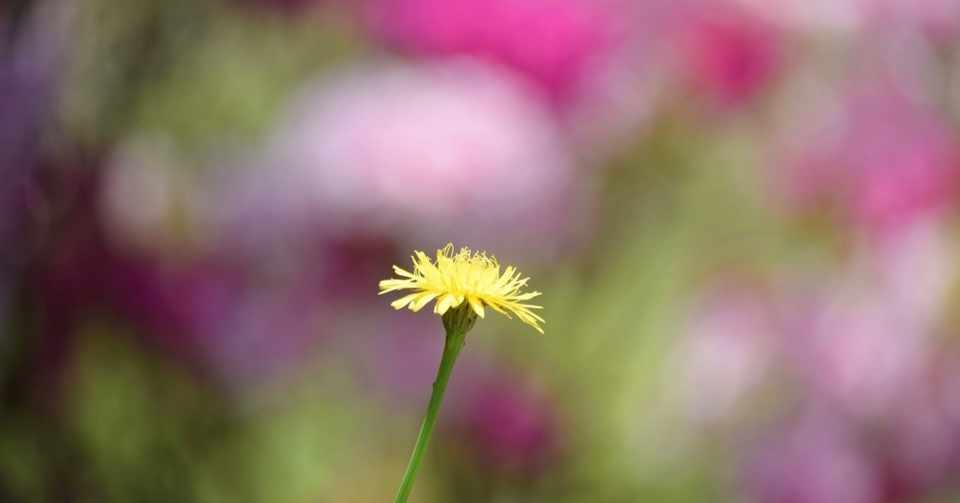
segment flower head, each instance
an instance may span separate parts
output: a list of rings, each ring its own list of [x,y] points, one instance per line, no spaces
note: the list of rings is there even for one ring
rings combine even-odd
[[[480,318],[484,318],[486,305],[511,319],[511,314],[543,334],[540,324],[545,321],[533,311],[543,307],[524,303],[540,295],[537,291],[521,293],[521,288],[525,287],[529,279],[524,277],[512,266],[508,266],[501,272],[500,266],[495,257],[489,256],[484,252],[471,252],[468,247],[455,252],[452,244],[448,244],[437,252],[435,262],[424,252],[415,250],[413,258],[414,268],[412,273],[394,265],[394,272],[401,277],[384,280],[379,283],[380,294],[403,290],[415,290],[390,304],[397,310],[407,307],[415,313],[435,299],[434,312],[442,316],[452,309],[465,304]]]

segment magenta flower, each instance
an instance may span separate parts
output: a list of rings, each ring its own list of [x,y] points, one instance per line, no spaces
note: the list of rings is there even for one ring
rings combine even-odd
[[[526,477],[538,477],[562,456],[563,444],[561,411],[552,401],[549,389],[534,384],[521,373],[507,366],[480,359],[466,359],[461,379],[456,379],[451,388],[455,394],[451,396],[452,433],[456,435],[459,454],[466,455],[465,460],[485,470],[503,475]]]
[[[949,487],[960,465],[960,415],[955,396],[955,388],[960,380],[960,368],[953,351],[942,351],[940,355],[929,360],[923,375],[900,403],[896,411],[888,418],[880,457],[884,470],[887,501],[913,501],[936,493],[945,486]]]
[[[702,6],[690,15],[679,27],[676,39],[682,63],[680,68],[694,89],[703,94],[711,101],[721,106],[729,106],[741,104],[752,99],[771,82],[783,65],[783,36],[774,25],[757,16],[723,4],[719,6]]]
[[[556,450],[557,434],[554,413],[541,396],[513,383],[488,383],[480,388],[468,406],[466,422],[467,433],[479,455],[492,466],[528,473],[543,469]]]

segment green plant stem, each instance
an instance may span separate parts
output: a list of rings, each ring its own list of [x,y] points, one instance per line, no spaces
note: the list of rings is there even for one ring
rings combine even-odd
[[[406,503],[434,428],[446,388],[455,362],[464,344],[466,331],[447,331],[442,359],[433,385],[430,400],[412,453],[395,499],[395,503]]]

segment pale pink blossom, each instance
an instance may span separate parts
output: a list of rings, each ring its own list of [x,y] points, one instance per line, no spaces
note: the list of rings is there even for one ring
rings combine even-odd
[[[774,303],[761,288],[740,281],[715,287],[702,296],[691,312],[684,340],[680,342],[669,366],[669,371],[678,388],[683,409],[694,422],[706,424],[721,422],[735,415],[746,399],[770,375],[779,347],[780,328],[776,316]]]
[[[549,114],[525,86],[495,68],[468,61],[406,66],[392,63],[352,69],[312,86],[293,102],[263,157],[250,172],[244,200],[259,208],[250,215],[268,215],[277,222],[297,222],[293,228],[325,229],[333,234],[362,232],[396,236],[422,246],[434,242],[498,239],[536,248],[539,242],[548,247],[562,235],[575,205],[573,162]]]

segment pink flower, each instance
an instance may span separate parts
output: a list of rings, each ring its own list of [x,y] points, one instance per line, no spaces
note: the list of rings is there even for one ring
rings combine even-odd
[[[936,40],[944,40],[953,39],[960,31],[960,3],[953,0],[862,0],[863,13],[866,20],[880,30],[887,30],[892,26],[899,26],[909,28],[918,29]]]
[[[603,64],[623,39],[623,10],[617,3],[604,0],[369,0],[364,15],[373,32],[387,44],[403,51],[422,56],[473,56],[511,68],[538,85],[555,104],[565,104],[576,97],[581,86]]]
[[[858,259],[865,262],[882,286],[881,290],[886,293],[900,312],[914,323],[930,326],[938,322],[945,313],[950,300],[950,293],[956,281],[958,269],[954,256],[953,238],[948,232],[944,221],[933,221],[920,225],[915,225],[892,240],[863,243]]]
[[[793,139],[802,145],[793,149],[787,162],[787,189],[801,206],[811,207],[827,202],[838,208],[849,221],[875,234],[887,234],[902,230],[930,216],[940,215],[954,203],[960,171],[960,148],[949,125],[934,112],[902,94],[877,85],[846,96],[836,110],[830,106],[813,133]]]
[[[739,2],[760,15],[791,30],[814,36],[827,33],[850,35],[875,34],[881,37],[889,37],[898,32],[909,31],[925,35],[935,42],[947,42],[955,38],[960,28],[960,4],[954,0],[780,0],[773,2],[765,0],[740,0]]]
[[[863,22],[862,15],[861,0],[780,0],[773,2],[766,0],[740,0],[737,2],[753,13],[781,27],[787,31],[808,35],[848,33],[859,28]]]
[[[854,252],[845,268],[835,273],[835,280],[825,282],[817,305],[807,311],[808,322],[791,332],[788,355],[797,363],[799,376],[812,394],[853,418],[874,422],[894,413],[918,385],[933,354],[935,329],[945,313],[956,270],[951,261],[951,252],[940,227],[919,227],[893,241],[878,243],[865,239]]]
[[[896,307],[866,299],[857,304],[857,299],[840,298],[819,316],[814,325],[812,333],[806,334],[807,341],[796,341],[805,347],[799,354],[804,358],[802,373],[816,395],[826,398],[840,409],[861,418],[875,418],[891,411],[908,390],[922,369],[929,350],[925,330],[898,313]]]

